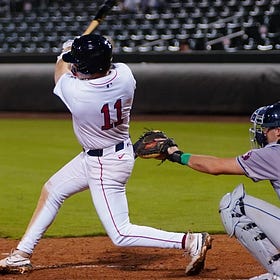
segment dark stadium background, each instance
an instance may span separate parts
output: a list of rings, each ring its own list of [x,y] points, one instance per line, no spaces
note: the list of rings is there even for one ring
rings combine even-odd
[[[137,80],[137,87],[134,114],[184,114],[247,115],[258,106],[279,101],[280,25],[280,0],[235,0],[223,1],[219,0],[145,1],[125,0],[116,5],[95,32],[111,37],[114,47],[114,61],[129,63]],[[0,4],[0,111],[19,111],[58,112],[67,110],[51,93],[53,86],[53,66],[61,50],[62,42],[82,34],[104,1],[2,0]]]

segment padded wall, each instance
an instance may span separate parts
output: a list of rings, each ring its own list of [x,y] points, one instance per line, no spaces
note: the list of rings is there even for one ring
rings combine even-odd
[[[280,64],[267,64],[219,63],[150,63],[129,63],[137,81],[137,86],[133,111],[136,114],[224,114],[245,115],[249,114],[257,107],[280,100]],[[0,64],[0,111],[66,112],[65,106],[52,92],[54,86],[53,77],[54,64]]]

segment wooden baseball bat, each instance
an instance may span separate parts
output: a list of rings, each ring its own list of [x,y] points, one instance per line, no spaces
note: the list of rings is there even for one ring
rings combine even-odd
[[[107,0],[100,8],[97,13],[95,17],[91,22],[90,24],[84,32],[83,35],[87,35],[93,32],[99,25],[104,19],[108,13],[117,2],[116,0]]]

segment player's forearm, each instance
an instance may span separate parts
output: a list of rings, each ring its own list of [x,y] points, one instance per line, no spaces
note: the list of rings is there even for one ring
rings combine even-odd
[[[193,169],[201,172],[210,174],[215,175],[223,174],[225,172],[224,167],[222,164],[222,160],[216,157],[211,156],[195,155],[190,155],[188,161],[184,161],[185,155],[184,153],[181,157],[182,157],[183,163],[186,162],[185,164],[189,166],[189,167]]]
[[[193,169],[197,171],[214,175],[224,174],[228,174],[243,175],[244,171],[237,162],[235,158],[222,158],[206,155],[195,155],[187,153],[184,153],[176,148],[177,149],[170,149],[169,152],[174,152],[169,155],[168,160],[179,163],[183,165],[186,165]]]
[[[56,84],[60,77],[64,74],[68,72],[70,72],[71,66],[70,64],[63,61],[62,57],[63,55],[71,50],[71,45],[72,47],[73,40],[67,40],[67,41],[63,43],[62,50],[61,54],[57,57],[57,61],[55,67],[54,79]]]
[[[238,162],[236,158],[237,157],[233,157],[223,158],[205,155],[192,155],[189,160],[188,162],[188,166],[198,171],[214,175],[218,175],[222,174],[227,175],[245,175],[245,172]]]
[[[55,71],[54,76],[55,84],[56,84],[60,77],[64,74],[68,72],[70,72],[70,64],[66,63],[61,59],[59,59],[56,64],[55,67]]]
[[[221,167],[220,159],[216,157],[204,155],[194,155],[187,153],[183,153],[179,151],[177,151],[177,152],[171,155],[171,161],[177,162],[183,165],[186,165],[195,170],[198,171],[205,173],[216,175],[223,173]]]

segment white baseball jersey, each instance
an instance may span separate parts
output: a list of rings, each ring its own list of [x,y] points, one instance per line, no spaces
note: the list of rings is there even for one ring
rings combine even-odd
[[[258,149],[254,149],[249,151],[245,154],[238,157],[237,160],[241,166],[244,170],[247,176],[256,182],[262,180],[270,180],[271,183],[279,198],[280,198],[280,144],[275,143],[266,145],[264,148]]]
[[[80,80],[69,73],[63,75],[55,86],[54,93],[59,96],[66,105],[72,114],[74,131],[79,142],[85,150],[94,149],[100,149],[109,147],[122,141],[129,138],[129,124],[130,112],[132,105],[136,83],[129,67],[122,63],[116,63],[107,76],[101,78],[88,80]]]

